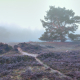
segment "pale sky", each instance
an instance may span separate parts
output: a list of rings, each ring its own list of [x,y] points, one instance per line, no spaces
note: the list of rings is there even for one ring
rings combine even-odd
[[[45,14],[46,16],[46,11],[49,10],[49,6],[61,7],[65,7],[67,9],[71,9],[76,13],[74,14],[80,16],[80,12],[79,10],[80,4],[80,0],[0,0],[0,26],[4,27],[5,28],[9,31],[10,30],[16,33],[17,32],[18,34],[17,29],[20,33],[22,29],[23,32],[21,33],[26,34],[30,37],[31,36],[31,37],[35,36],[35,34],[36,32],[37,33],[35,39],[39,38],[42,34],[43,34],[44,30],[42,26],[42,22],[41,24],[40,19],[44,19]],[[80,33],[79,31],[80,29],[80,27],[77,32],[77,33]],[[33,38],[27,38],[26,39],[30,40]],[[15,33],[15,35],[13,34],[15,36],[17,37]],[[33,33],[34,33],[34,35],[32,35]],[[20,32],[19,30],[20,27]],[[27,33],[26,32],[27,29]],[[9,33],[11,34],[13,33]],[[31,35],[29,34],[31,33]]]

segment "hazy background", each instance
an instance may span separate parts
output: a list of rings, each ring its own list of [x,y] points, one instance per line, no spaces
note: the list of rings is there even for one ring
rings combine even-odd
[[[71,9],[76,13],[74,14],[80,16],[80,13],[79,9],[80,5],[80,0],[0,0],[0,42],[20,42],[24,41],[22,42],[31,41],[39,41],[38,38],[43,34],[45,30],[42,26],[41,21],[40,23],[40,19],[44,19],[44,15],[46,15],[46,11],[49,10],[49,6],[61,7],[65,7],[67,9]],[[80,34],[80,25],[79,28],[76,32],[76,33]]]

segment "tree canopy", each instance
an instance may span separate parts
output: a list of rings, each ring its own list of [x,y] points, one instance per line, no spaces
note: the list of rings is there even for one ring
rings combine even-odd
[[[72,41],[80,41],[80,34],[74,34],[70,33],[68,36]]]
[[[55,6],[50,6],[50,9],[45,13],[47,13],[45,17],[44,15],[44,20],[41,20],[42,24],[46,31],[47,32],[43,32],[45,33],[38,39],[48,41],[61,40],[61,42],[63,42],[67,39],[66,36],[70,37],[67,35],[70,35],[70,33],[74,33],[78,28],[78,24],[80,23],[80,16],[75,16],[75,12],[72,11],[74,10],[68,10],[65,8],[59,8],[61,7],[56,8]]]

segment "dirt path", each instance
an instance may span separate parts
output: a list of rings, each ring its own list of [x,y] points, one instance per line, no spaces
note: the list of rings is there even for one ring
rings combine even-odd
[[[25,52],[23,52],[21,48],[18,47],[18,51],[23,55],[29,55],[27,56],[37,57],[39,55],[37,54],[33,54]]]
[[[57,70],[55,70],[51,68],[47,65],[42,62],[42,61],[37,58],[38,54],[32,54],[25,52],[22,51],[21,48],[18,47],[18,51],[23,55],[26,55],[34,57],[36,60],[37,61],[45,67],[45,69],[50,69],[50,72],[59,74],[59,77],[68,77]]]

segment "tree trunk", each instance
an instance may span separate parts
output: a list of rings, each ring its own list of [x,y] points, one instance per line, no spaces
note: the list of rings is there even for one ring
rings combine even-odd
[[[63,39],[61,39],[61,42],[65,42],[65,40]]]
[[[60,34],[60,38],[61,42],[65,42],[65,40],[62,34]]]

